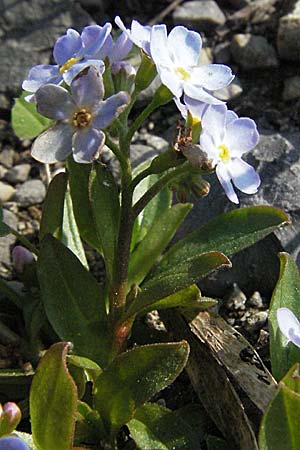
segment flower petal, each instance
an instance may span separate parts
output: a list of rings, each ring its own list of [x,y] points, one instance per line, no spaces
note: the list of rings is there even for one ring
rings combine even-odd
[[[150,43],[151,27],[149,26],[145,26],[141,25],[138,21],[134,20],[132,20],[130,37],[132,42],[136,45],[141,48],[149,55],[150,55]]]
[[[37,104],[37,111],[44,116],[51,119],[56,120],[61,120],[69,118],[74,110],[75,106],[76,106],[72,99],[72,98],[68,91],[62,87],[52,84],[46,84],[38,89],[35,95],[35,99]]]
[[[84,46],[84,54],[86,58],[92,57],[99,51],[106,41],[112,29],[112,25],[109,23],[107,23],[103,26],[95,25],[91,25],[84,28],[81,34],[81,36]]]
[[[41,162],[46,163],[53,163],[65,160],[72,150],[72,137],[74,130],[72,127],[65,123],[58,123],[37,137],[33,144],[31,152],[32,157]]]
[[[196,86],[189,82],[185,82],[184,85],[184,90],[185,94],[191,98],[210,104],[215,105],[220,105],[224,104],[224,102],[218,99],[217,99],[211,94],[206,91],[201,87],[200,86]]]
[[[216,174],[227,196],[230,201],[236,204],[240,204],[237,196],[233,188],[230,175],[227,170],[226,165],[227,164],[219,163],[216,168]]]
[[[98,59],[104,61],[106,57],[110,57],[113,51],[114,45],[113,39],[111,35],[109,34],[106,39],[102,46],[99,50],[94,56],[95,59]]]
[[[90,127],[85,129],[79,130],[74,134],[72,143],[72,147],[74,160],[78,163],[90,163],[97,158],[105,142],[105,134],[101,131],[99,131]]]
[[[82,52],[83,48],[82,44],[82,40],[79,33],[71,28],[67,30],[66,34],[57,39],[54,47],[53,54],[55,60],[57,64],[62,65],[71,58],[77,56]]]
[[[104,62],[101,60],[94,60],[96,59],[89,60],[84,59],[77,63],[76,63],[70,67],[67,71],[63,73],[63,79],[69,86],[77,75],[81,72],[88,67],[93,67],[97,70],[102,74],[103,73],[105,69]]]
[[[101,102],[99,106],[95,112],[93,123],[93,127],[103,129],[110,125],[116,117],[118,117],[125,108],[130,102],[130,97],[128,93],[122,91],[114,95]]]
[[[86,107],[91,110],[94,110],[95,108],[103,98],[104,94],[104,88],[102,76],[99,73],[94,67],[90,67],[87,71],[80,74],[74,79],[71,85],[71,89],[73,96],[74,100],[79,107]]]
[[[151,33],[150,46],[151,56],[155,63],[158,67],[157,68],[159,71],[159,66],[164,66],[169,68],[174,67],[174,62],[171,58],[171,55],[168,48],[167,33],[167,27],[163,24],[161,25],[154,25],[152,28]]]
[[[0,450],[29,450],[28,446],[20,439],[13,437],[2,437],[0,440]]]
[[[233,182],[236,187],[241,191],[247,194],[252,194],[256,193],[261,182],[260,178],[258,174],[253,167],[241,159],[239,158],[233,158],[228,164],[228,170],[231,176]]]
[[[300,348],[300,325],[299,321],[292,311],[288,308],[283,307],[277,309],[277,319],[280,330],[287,339],[287,343],[291,341],[295,345]]]
[[[116,41],[113,47],[112,55],[108,55],[111,63],[117,62],[123,60],[127,55],[130,51],[132,47],[132,42],[129,38],[127,33],[126,32],[122,32]]]
[[[191,82],[197,86],[201,86],[211,91],[225,87],[234,79],[230,67],[226,66],[222,64],[208,64],[204,66],[195,67],[191,74]]]
[[[185,95],[184,97],[184,101],[186,105],[192,116],[202,121],[202,117],[206,110],[208,106],[209,105],[205,102],[200,101],[192,98]]]
[[[197,65],[202,44],[202,40],[199,34],[193,31],[189,30],[183,26],[175,26],[171,31],[167,39],[168,50],[172,56],[172,58],[176,65],[181,67],[186,68]]]
[[[181,102],[179,98],[178,97],[174,97],[173,99],[183,118],[186,119],[187,119],[188,113],[188,108],[186,104]]]
[[[225,132],[225,126],[226,116],[227,110],[226,105],[222,104],[223,105],[209,105],[205,110],[202,116],[202,129],[213,136],[214,142],[217,147],[223,143]]]
[[[206,152],[209,158],[212,158],[215,164],[219,162],[219,152],[213,136],[204,129],[203,130],[200,135],[200,145],[202,149],[202,150]]]
[[[226,131],[226,143],[229,147],[231,156],[240,156],[244,153],[254,148],[257,144],[259,140],[259,136],[255,122],[251,119],[247,118],[238,118],[228,124]]]
[[[238,115],[233,111],[231,110],[227,110],[226,117],[226,128],[229,124],[230,123],[234,121],[234,120],[238,119]]]
[[[167,68],[158,66],[157,68],[162,84],[163,84],[169,88],[169,90],[173,93],[175,97],[179,98],[182,96],[183,92],[183,83],[178,76],[176,76],[175,72],[171,71]]]
[[[38,88],[47,83],[58,84],[62,81],[62,77],[59,71],[59,67],[56,65],[38,65],[31,68],[28,75],[27,79],[22,82],[22,87],[25,91],[32,92],[36,92]]]

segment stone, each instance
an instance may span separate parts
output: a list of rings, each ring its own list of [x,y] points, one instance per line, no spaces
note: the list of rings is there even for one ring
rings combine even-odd
[[[286,78],[284,81],[284,87],[282,95],[283,100],[288,101],[290,100],[294,100],[300,98],[300,76],[294,76],[292,77]]]
[[[11,267],[11,250],[13,245],[16,241],[16,237],[12,234],[8,235],[0,238],[0,253],[1,257],[0,262],[0,274],[5,276],[8,272]],[[17,231],[18,220],[14,213],[3,208],[3,221],[8,225]]]
[[[31,168],[31,164],[18,164],[18,165],[11,168],[7,173],[5,177],[6,180],[13,184],[22,183],[27,180]]]
[[[79,30],[92,22],[91,17],[81,8],[79,4],[72,0],[31,0],[29,5],[27,0],[3,0],[1,5],[2,11],[0,18],[0,36],[2,39],[0,50],[1,65],[0,78],[0,92],[16,93],[31,67],[37,64],[49,64],[52,53],[52,49],[56,39],[65,32],[67,28],[72,27]]]
[[[12,149],[3,149],[0,153],[0,162],[3,166],[7,168],[11,168],[13,166],[14,160],[14,150]]]
[[[10,185],[1,181],[0,182],[0,204],[2,204],[10,200],[13,196],[15,192],[15,189]]]
[[[259,291],[255,291],[252,295],[247,301],[247,306],[253,307],[256,308],[263,308],[263,300]]]
[[[40,203],[44,200],[46,194],[46,190],[45,186],[41,180],[29,180],[24,183],[18,187],[13,197],[13,200],[19,203],[20,206],[25,207],[33,205]]]
[[[7,172],[8,171],[7,168],[6,168],[2,165],[0,163],[0,180],[4,179]]]
[[[230,63],[231,59],[230,43],[227,41],[219,43],[215,46],[214,51],[214,59],[215,63],[222,64],[226,64],[226,65]]]
[[[274,48],[270,45],[265,37],[249,34],[235,34],[231,42],[231,50],[232,56],[235,62],[245,69],[259,69],[277,67],[278,65],[278,60]]]
[[[212,0],[200,0],[196,1],[188,1],[176,8],[173,14],[173,18],[174,24],[179,25],[183,25],[191,29],[196,31],[207,32],[207,33],[212,32],[217,26],[224,25],[226,21],[226,18],[222,11],[216,2]]]
[[[9,182],[13,184],[15,184],[26,181],[28,177],[29,173],[31,169],[31,165],[29,164],[23,163],[25,164],[20,164],[13,167],[6,173],[5,179]]]
[[[280,59],[289,61],[298,62],[300,61],[300,10],[295,10],[294,12],[281,17],[279,21],[279,25],[277,35],[277,48]]]
[[[213,95],[217,98],[223,101],[229,101],[234,99],[240,95],[243,91],[242,86],[240,81],[236,76],[234,79],[228,86],[218,90],[214,91]]]

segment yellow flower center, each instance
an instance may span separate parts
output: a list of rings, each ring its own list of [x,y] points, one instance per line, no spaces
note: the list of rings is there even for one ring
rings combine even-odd
[[[219,156],[222,161],[222,162],[227,163],[231,160],[229,150],[227,146],[223,144],[222,144],[218,146],[219,150]]]
[[[190,74],[182,67],[177,67],[175,70],[176,74],[180,76],[180,78],[184,81],[188,80],[190,78]]]
[[[72,58],[71,58],[67,61],[60,67],[59,72],[62,74],[68,70],[76,63],[82,58],[78,58],[74,57]]]
[[[73,126],[77,128],[83,128],[87,127],[90,123],[92,118],[92,114],[87,110],[85,109],[81,109],[81,110],[75,113],[74,113],[72,121]]]

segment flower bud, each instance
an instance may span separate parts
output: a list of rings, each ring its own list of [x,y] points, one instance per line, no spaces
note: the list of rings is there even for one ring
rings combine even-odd
[[[12,402],[8,402],[3,405],[3,407],[1,404],[0,413],[0,436],[2,436],[10,433],[15,430],[21,419],[21,412],[20,408],[14,403]]]
[[[113,64],[112,69],[112,74],[115,88],[115,92],[124,91],[131,93],[132,92],[135,79],[135,75],[136,73],[134,68],[129,63],[125,61],[121,61],[121,62]]]
[[[181,149],[182,153],[194,168],[202,170],[206,172],[210,172],[213,168],[213,165],[211,160],[210,160],[205,152],[201,150],[200,145],[190,143],[185,146],[182,146]]]
[[[15,247],[14,248],[12,252],[12,259],[14,267],[17,272],[22,273],[26,264],[30,264],[34,262],[35,260],[34,255],[28,250],[24,247],[19,245]]]
[[[194,179],[193,178],[192,187],[191,185],[192,193],[198,198],[203,197],[208,195],[210,191],[210,183],[205,180],[200,176]]]
[[[14,267],[15,268],[17,272],[22,273],[24,270],[24,266],[27,264],[32,264],[35,260],[35,259],[32,253],[26,248],[21,245],[18,245],[13,249],[12,254],[12,259]]]
[[[150,57],[144,52],[142,50],[141,55],[141,63],[138,69],[135,80],[135,87],[137,92],[139,92],[147,88],[151,83],[154,79],[157,74],[156,67],[154,63]]]

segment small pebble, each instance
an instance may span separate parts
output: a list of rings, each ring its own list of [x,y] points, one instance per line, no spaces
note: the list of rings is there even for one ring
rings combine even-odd
[[[44,185],[41,180],[29,180],[24,183],[18,187],[14,195],[14,201],[19,202],[20,206],[25,207],[41,203],[44,199],[46,194],[46,189]]]
[[[10,200],[13,196],[15,192],[15,189],[10,185],[1,181],[0,182],[0,203],[4,203]]]
[[[247,305],[256,308],[263,308],[263,301],[261,295],[258,291],[255,291],[252,295],[247,301]]]
[[[31,169],[31,165],[29,164],[21,164],[17,165],[12,168],[7,172],[5,177],[7,181],[13,184],[21,183],[26,181],[28,177],[29,173]]]
[[[252,314],[247,320],[245,324],[245,329],[250,332],[251,331],[257,331],[262,328],[265,324],[268,318],[268,312],[266,311],[257,311]]]
[[[247,298],[246,296],[241,290],[235,282],[233,286],[233,287],[228,297],[226,302],[229,309],[238,310],[245,310],[245,305]]]

